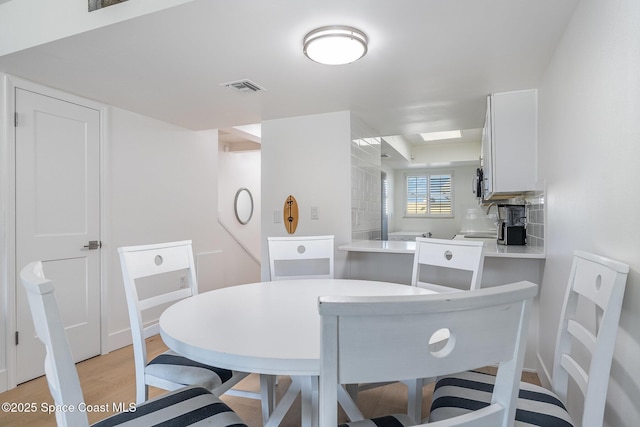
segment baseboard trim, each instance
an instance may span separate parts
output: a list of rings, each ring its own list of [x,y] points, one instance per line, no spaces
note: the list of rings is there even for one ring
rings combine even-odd
[[[108,336],[107,352],[110,352],[132,344],[131,332],[129,328],[113,333]]]
[[[1,371],[0,369],[0,393],[8,390],[8,372],[6,369],[2,369]]]
[[[546,388],[550,389],[551,385],[551,377],[550,373],[541,357],[540,353],[536,353],[537,360],[538,364],[538,368],[536,370],[541,383]]]
[[[132,337],[130,327],[122,330],[112,333],[108,336],[107,349],[107,353],[127,346],[132,344]],[[149,335],[154,335],[160,333],[158,321],[157,319],[146,323],[145,326],[145,330],[150,331]]]

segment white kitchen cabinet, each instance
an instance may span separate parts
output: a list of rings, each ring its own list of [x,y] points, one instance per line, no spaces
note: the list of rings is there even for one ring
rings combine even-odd
[[[485,126],[483,130],[482,151],[482,161],[484,176],[484,198],[488,200],[508,197],[534,190],[537,179],[537,89],[491,94],[487,99],[487,109]]]

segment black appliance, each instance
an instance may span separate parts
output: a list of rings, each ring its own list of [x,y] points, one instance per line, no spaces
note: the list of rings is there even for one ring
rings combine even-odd
[[[525,205],[509,205],[503,204],[498,206],[499,223],[498,224],[498,236],[497,243],[504,245],[526,245],[526,228]]]
[[[477,168],[476,175],[474,178],[472,188],[474,194],[476,198],[478,198],[482,199],[483,197],[483,190],[484,182],[483,169],[481,168]]]
[[[501,222],[500,227],[498,230],[498,244],[507,245],[526,245],[526,230],[525,226],[511,226],[506,224],[506,222]]]

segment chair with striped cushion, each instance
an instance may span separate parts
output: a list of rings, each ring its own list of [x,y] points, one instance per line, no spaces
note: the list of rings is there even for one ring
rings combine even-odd
[[[468,239],[442,239],[417,237],[416,242],[416,249],[413,262],[411,285],[420,287],[443,293],[471,290],[480,288],[482,279],[484,259],[484,242],[480,240]],[[418,419],[422,411],[423,386],[432,383],[436,378],[424,378],[417,381],[406,382],[408,389],[408,414]]]
[[[456,292],[480,288],[482,277],[484,258],[483,250],[484,246],[484,241],[471,239],[461,240],[427,238],[417,237],[413,263],[411,285],[420,287],[441,293]],[[407,413],[414,419],[420,418],[422,411],[423,386],[432,383],[436,378],[424,378],[403,382],[407,385],[408,395],[408,402]],[[349,385],[348,390],[354,399],[358,392],[370,389],[386,383],[380,384],[364,384],[355,386]],[[434,337],[434,341],[439,341],[446,337],[446,333]]]
[[[520,282],[501,286],[454,293],[411,296],[365,297],[334,296],[319,298],[319,310],[321,321],[321,345],[319,395],[319,427],[336,427],[338,397],[351,422],[343,426],[360,427],[386,426],[393,427],[412,426],[419,422],[404,414],[365,420],[341,384],[352,384],[433,377],[479,366],[498,364],[498,382],[493,391],[492,404],[470,414],[438,423],[419,425],[437,427],[460,425],[510,426],[514,417],[517,388],[524,358],[531,303],[537,292],[537,285],[529,282]],[[431,338],[446,329],[449,336],[446,344],[435,347],[430,344]]]
[[[89,425],[86,411],[83,407],[92,402],[85,402],[76,369],[55,298],[53,282],[45,278],[41,262],[33,262],[23,268],[19,276],[25,288],[37,336],[46,346],[45,373],[54,403],[59,410],[55,411],[56,424],[60,427],[84,427]],[[215,427],[248,427],[225,403],[206,389],[199,387],[186,387],[149,401],[128,411],[111,416],[93,425],[104,427],[126,425],[132,427],[146,427],[159,424],[182,427],[200,423]]]
[[[191,240],[166,243],[124,247],[118,249],[120,257],[133,341],[136,382],[136,403],[140,404],[148,399],[148,385],[171,391],[189,385],[201,386],[219,396],[228,390],[249,374],[237,372],[201,364],[169,351],[157,356],[148,362],[146,339],[159,333],[157,321],[145,326],[150,321],[150,317],[157,319],[162,309],[171,303],[198,293]]]
[[[629,267],[619,262],[581,251],[576,251],[574,257],[557,336],[551,389],[521,382],[516,414],[516,425],[555,427],[581,426],[588,427],[602,426],[610,372],[615,342]],[[465,372],[456,375],[439,378],[436,384],[429,419],[433,421],[443,420],[487,405],[496,380],[493,376],[477,372]],[[574,397],[582,395],[582,402]],[[569,394],[573,397],[567,400]]]

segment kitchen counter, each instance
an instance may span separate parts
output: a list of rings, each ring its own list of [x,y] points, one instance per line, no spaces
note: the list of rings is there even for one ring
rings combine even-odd
[[[345,251],[387,253],[401,253],[412,254],[415,252],[416,244],[415,240],[413,241],[401,241],[365,240],[353,241],[351,243],[339,246],[338,249]]]
[[[415,241],[393,241],[371,240],[361,241],[352,241],[351,243],[339,246],[338,249],[343,251],[356,252],[388,253],[391,254],[414,254],[416,246]],[[485,242],[484,251],[485,257],[490,257],[532,259],[545,259],[545,255],[544,251],[528,246],[510,246],[498,245],[495,239],[482,239],[474,238],[471,240],[481,240]],[[464,238],[463,236],[457,235],[456,239]]]

